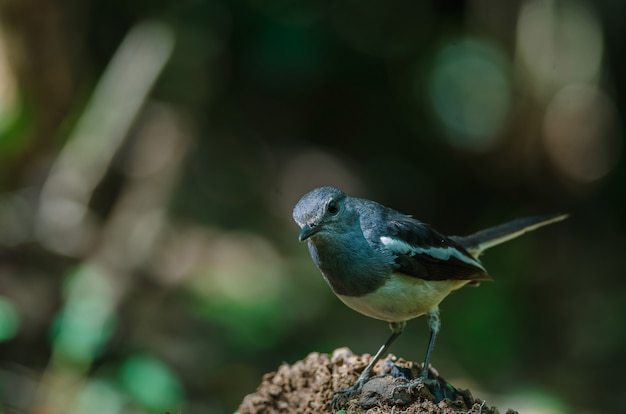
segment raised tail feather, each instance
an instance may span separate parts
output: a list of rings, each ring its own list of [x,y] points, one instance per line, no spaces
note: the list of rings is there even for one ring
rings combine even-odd
[[[465,248],[470,254],[476,258],[485,250],[489,248],[517,237],[525,233],[550,224],[561,221],[567,218],[569,214],[555,214],[551,215],[533,216],[519,219],[486,229],[467,236],[452,236],[451,238]]]

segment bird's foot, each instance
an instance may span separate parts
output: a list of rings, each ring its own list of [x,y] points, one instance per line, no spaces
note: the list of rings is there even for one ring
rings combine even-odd
[[[352,387],[345,389],[335,391],[333,399],[329,402],[329,407],[333,410],[336,408],[337,404],[345,402],[355,395],[361,392],[364,384],[368,381],[374,377],[359,377],[359,378]]]
[[[396,385],[393,390],[394,394],[398,391],[405,391],[410,393],[416,388],[420,385],[423,385],[427,387],[434,386],[440,386],[438,379],[432,379],[428,378],[428,370],[420,376],[419,377],[409,381],[403,384]]]

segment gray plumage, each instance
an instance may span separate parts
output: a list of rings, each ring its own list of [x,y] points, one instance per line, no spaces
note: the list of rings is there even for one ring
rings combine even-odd
[[[373,201],[348,196],[337,187],[322,187],[313,190],[302,197],[294,208],[293,217],[301,229],[299,239],[307,242],[313,260],[334,292],[346,305],[368,316],[389,322],[392,329],[392,335],[365,370],[356,385],[347,392],[358,391],[367,379],[374,363],[402,331],[406,321],[428,313],[431,335],[425,365],[439,328],[438,305],[451,292],[467,284],[477,284],[481,281],[491,279],[477,257],[486,249],[541,226],[565,219],[566,215],[554,215],[521,219],[467,236],[445,236],[423,222]],[[421,382],[427,378],[427,370],[422,370]]]

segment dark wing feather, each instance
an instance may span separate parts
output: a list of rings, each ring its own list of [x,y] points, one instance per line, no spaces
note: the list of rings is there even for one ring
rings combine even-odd
[[[399,243],[399,247],[389,243],[385,247],[391,250],[395,258],[396,269],[401,273],[427,280],[463,280],[478,281],[491,279],[480,263],[474,258],[462,247],[452,240],[441,234],[426,224],[407,216],[393,218],[387,221],[387,225],[380,230],[379,237],[385,237],[405,243],[410,249]]]

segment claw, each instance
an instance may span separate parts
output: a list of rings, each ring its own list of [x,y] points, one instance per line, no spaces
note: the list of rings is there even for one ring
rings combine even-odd
[[[344,389],[335,391],[335,395],[328,405],[332,411],[335,409],[335,405],[339,402],[340,399],[346,400],[359,393],[363,390],[363,385],[368,381],[374,378],[378,377],[383,375],[377,375],[372,377],[365,377],[361,376],[354,384],[354,385],[349,388]]]
[[[334,411],[336,405],[340,399],[348,399],[355,395],[355,394],[360,393],[362,389],[364,384],[371,378],[359,378],[352,387],[346,389],[338,390],[334,392],[335,395],[329,403],[329,407]]]
[[[430,386],[439,385],[439,381],[436,379],[432,379],[428,378],[429,371],[423,371],[422,374],[418,378],[411,380],[404,384],[400,384],[395,386],[393,390],[394,394],[398,390],[406,390],[410,393],[413,390],[419,385]]]

